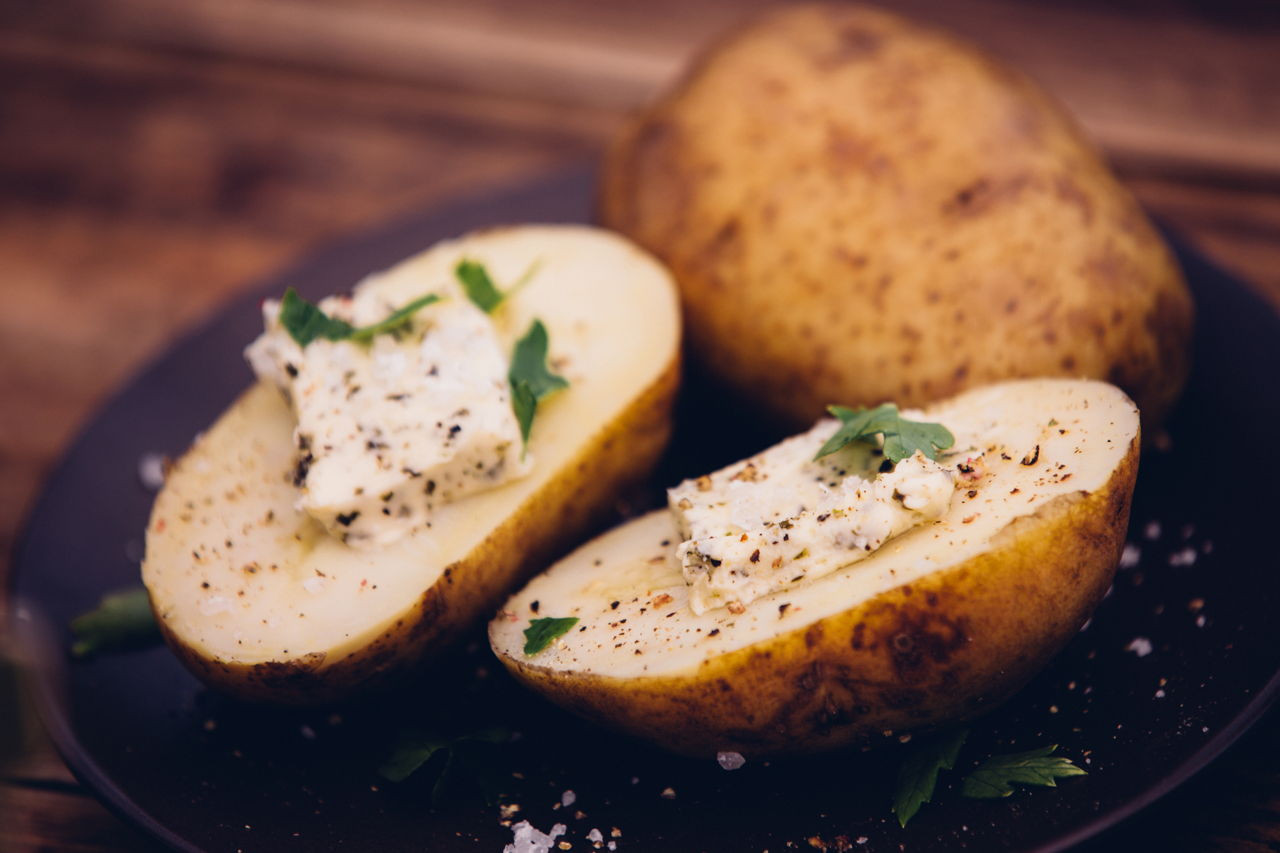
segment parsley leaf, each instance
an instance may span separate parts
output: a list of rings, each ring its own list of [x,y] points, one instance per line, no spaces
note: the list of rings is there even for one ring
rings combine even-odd
[[[505,298],[503,293],[497,289],[483,264],[464,258],[457,263],[454,270],[455,275],[463,286],[469,299],[482,310],[490,314]]]
[[[883,450],[886,457],[894,464],[912,456],[917,450],[936,461],[938,451],[951,447],[956,439],[942,424],[912,421],[902,418],[896,405],[886,403],[873,409],[853,409],[842,406],[829,406],[828,411],[842,422],[841,427],[824,444],[815,456],[816,460],[839,450],[856,440],[873,442],[877,433],[884,438]]]
[[[1050,755],[1057,749],[1056,744],[1016,754],[992,757],[978,767],[964,779],[961,791],[962,795],[971,798],[994,798],[1007,797],[1013,793],[1013,784],[1033,785],[1056,787],[1055,779],[1075,776],[1086,775],[1086,771],[1076,766],[1067,757]]]
[[[455,267],[454,272],[472,302],[486,313],[492,313],[497,307],[531,279],[540,266],[541,260],[535,260],[520,278],[505,292],[499,290],[489,275],[486,267],[481,263],[464,257]]]
[[[286,290],[280,306],[279,319],[280,323],[299,345],[304,347],[317,338],[321,337],[335,341],[347,339],[354,331],[354,327],[342,320],[329,317],[320,308],[299,296],[294,288],[290,287]]]
[[[334,341],[351,340],[365,344],[376,335],[393,331],[407,324],[417,310],[441,300],[439,294],[428,294],[391,313],[387,318],[375,324],[357,328],[343,320],[328,316],[317,306],[300,297],[294,288],[290,287],[286,291],[281,303],[279,321],[294,340],[303,348],[319,337]]]
[[[457,736],[441,736],[414,730],[402,732],[392,752],[378,769],[379,775],[393,782],[401,782],[440,756],[434,764],[437,775],[432,790],[432,804],[438,806],[457,783],[464,780],[473,783],[491,804],[508,791],[503,790],[509,781],[509,774],[503,771],[497,758],[498,747],[511,741],[511,732],[503,728],[495,727]]]
[[[550,646],[554,640],[564,635],[579,622],[579,617],[548,617],[532,619],[529,627],[523,631],[526,640],[523,651],[526,656],[532,656],[541,652]]]
[[[548,349],[548,334],[542,322],[535,319],[526,333],[516,344],[509,371],[509,380],[512,391],[512,405],[521,429],[523,439],[527,444],[534,416],[540,401],[554,392],[568,387],[569,383],[564,378],[549,371],[546,365]]]
[[[901,826],[905,827],[923,804],[931,801],[940,770],[951,770],[968,735],[968,729],[960,729],[923,740],[915,745],[899,769],[893,809]]]
[[[403,307],[395,311],[379,323],[354,329],[350,335],[351,339],[358,342],[368,342],[376,335],[390,332],[408,324],[416,312],[422,308],[441,300],[439,294],[428,294],[414,300]]]
[[[104,596],[97,607],[75,618],[69,626],[76,639],[70,650],[74,657],[83,658],[99,652],[120,651],[151,645],[161,640],[151,607],[147,591],[144,586],[112,592]]]

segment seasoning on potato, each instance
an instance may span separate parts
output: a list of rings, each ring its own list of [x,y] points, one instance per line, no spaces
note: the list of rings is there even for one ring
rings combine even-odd
[[[493,651],[519,680],[576,713],[689,755],[804,753],[883,740],[889,736],[979,714],[1011,695],[1078,632],[1110,585],[1123,545],[1138,458],[1139,414],[1131,400],[1115,386],[1093,380],[1033,379],[987,385],[917,412],[837,411],[808,431],[721,470],[670,489],[670,506],[625,524],[581,547],[516,593],[489,627]],[[550,617],[573,628],[531,649],[524,632]]]
[[[574,541],[627,484],[645,476],[666,442],[678,375],[679,317],[675,287],[665,269],[622,237],[580,226],[528,226],[490,230],[445,243],[361,282],[352,293],[312,304],[291,291],[264,306],[265,331],[245,353],[260,378],[171,469],[153,508],[142,573],[162,633],[186,665],[207,684],[246,698],[291,703],[330,701],[404,670],[489,613],[522,578]]]
[[[611,146],[602,173],[599,207],[603,222],[636,240],[670,265],[681,289],[691,354],[714,376],[794,428],[827,403],[917,405],[995,380],[1035,376],[1091,377],[1117,384],[1134,398],[1148,427],[1164,420],[1188,373],[1193,306],[1180,271],[1160,236],[1064,110],[1029,79],[953,37],[883,11],[833,3],[772,10],[708,49],[681,82],[635,119]]]

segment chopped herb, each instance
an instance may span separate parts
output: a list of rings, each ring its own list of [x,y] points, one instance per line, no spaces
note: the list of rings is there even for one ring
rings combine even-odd
[[[455,274],[471,301],[486,313],[492,313],[497,307],[531,279],[541,264],[536,260],[517,281],[504,292],[497,288],[484,265],[476,261],[464,258],[455,267]]]
[[[491,804],[507,791],[503,789],[510,779],[509,773],[503,772],[497,759],[497,748],[511,740],[511,731],[496,727],[452,737],[428,734],[420,731],[406,731],[401,733],[391,753],[379,768],[379,774],[390,781],[401,782],[429,763],[435,766],[437,775],[432,790],[432,805],[440,805],[454,786],[461,781],[469,781],[482,792]]]
[[[97,607],[75,618],[69,626],[76,639],[71,648],[72,656],[79,658],[87,657],[100,652],[120,651],[148,646],[157,643],[160,639],[146,588],[138,587],[110,593],[104,596]]]
[[[413,315],[422,308],[441,300],[439,294],[428,294],[414,300],[405,306],[395,311],[382,321],[372,325],[355,329],[349,337],[353,340],[359,342],[369,342],[375,335],[391,332],[409,323]]]
[[[286,291],[282,300],[279,315],[280,323],[298,344],[304,347],[319,337],[333,341],[352,340],[363,343],[370,341],[375,335],[391,332],[407,324],[418,310],[442,299],[438,294],[428,294],[391,313],[385,320],[372,325],[358,328],[340,319],[328,316],[318,307],[298,295],[294,288],[290,287]]]
[[[1055,744],[1021,753],[992,757],[978,767],[964,779],[961,794],[971,798],[994,798],[1007,797],[1013,793],[1013,784],[1032,785],[1056,787],[1055,779],[1086,775],[1086,771],[1076,766],[1067,757],[1050,755],[1057,749]]]
[[[902,418],[896,405],[887,403],[873,409],[853,409],[841,406],[829,406],[828,411],[842,422],[841,427],[822,447],[815,456],[815,460],[840,450],[857,439],[872,443],[877,435],[883,435],[883,452],[889,461],[895,464],[913,455],[917,451],[923,452],[928,458],[936,460],[938,452],[954,445],[954,436],[942,424],[912,421]]]
[[[564,378],[549,371],[546,364],[548,349],[548,333],[541,320],[534,320],[526,334],[516,343],[509,371],[509,380],[512,391],[512,405],[521,429],[523,440],[527,443],[538,404],[546,397],[557,391],[568,387],[569,383]]]
[[[905,827],[923,804],[931,801],[940,770],[951,770],[968,735],[968,729],[960,729],[923,740],[914,745],[899,770],[893,809],[901,826]]]
[[[543,618],[531,619],[529,627],[523,631],[526,641],[524,647],[524,655],[533,656],[543,651],[551,645],[553,641],[565,634],[579,622],[579,617],[547,617]]]

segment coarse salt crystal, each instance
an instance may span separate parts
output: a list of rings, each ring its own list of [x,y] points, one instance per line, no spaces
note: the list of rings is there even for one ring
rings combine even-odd
[[[165,457],[159,453],[149,452],[142,455],[138,461],[138,477],[143,487],[150,491],[157,491],[163,486],[165,478]]]
[[[1160,538],[1162,530],[1161,525],[1159,521],[1151,521],[1144,527],[1144,535],[1147,540],[1155,540]]]
[[[870,839],[866,836],[860,836],[855,839],[855,843],[859,845],[865,845]]]
[[[513,836],[513,842],[504,846],[503,853],[549,853],[555,843],[555,839],[565,834],[567,827],[563,824],[555,824],[549,833],[543,833],[532,826],[528,821],[524,820],[512,826]]]
[[[572,790],[565,790],[562,794],[560,802],[562,807],[566,808],[572,805],[576,802],[576,793]]]
[[[661,792],[660,796],[665,799],[676,799],[676,794],[675,789],[671,787],[667,787]]]
[[[1163,689],[1159,689],[1155,692],[1154,697],[1160,699],[1165,698],[1166,693]]]
[[[723,751],[717,753],[717,763],[725,770],[730,771],[740,769],[746,762],[744,756],[737,752]]]
[[[603,835],[598,828],[592,828],[587,835],[587,839],[593,843],[597,844],[603,841]]]
[[[1126,647],[1126,651],[1130,651],[1135,653],[1140,658],[1144,657],[1152,653],[1153,649],[1153,645],[1149,639],[1145,637],[1135,637]]]
[[[1127,543],[1124,547],[1119,563],[1120,569],[1130,569],[1135,567],[1139,564],[1141,556],[1141,549],[1132,543]]]
[[[1175,567],[1181,567],[1193,565],[1196,561],[1197,557],[1197,553],[1195,549],[1191,547],[1185,547],[1170,555],[1168,559],[1169,565]]]

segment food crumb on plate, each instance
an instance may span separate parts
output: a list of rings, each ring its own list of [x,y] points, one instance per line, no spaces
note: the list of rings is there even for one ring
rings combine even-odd
[[[676,799],[676,792],[673,787],[668,786],[661,792],[660,796],[665,799]]]

